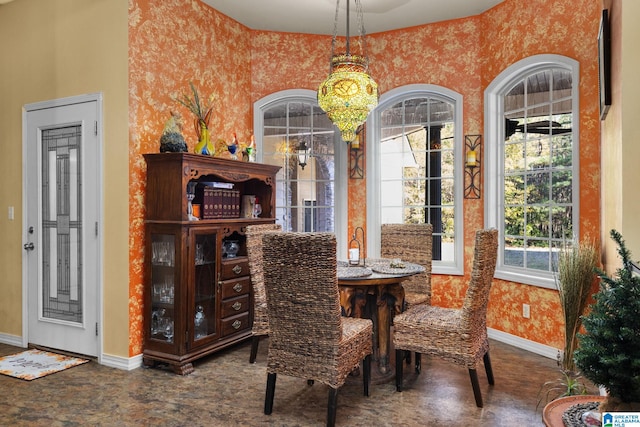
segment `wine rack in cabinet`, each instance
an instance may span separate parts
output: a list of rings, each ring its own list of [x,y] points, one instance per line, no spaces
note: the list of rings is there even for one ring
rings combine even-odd
[[[143,361],[146,366],[168,365],[177,373],[184,375],[193,372],[193,361],[246,339],[250,337],[253,318],[253,299],[246,247],[245,231],[248,225],[275,222],[275,176],[280,167],[264,164],[243,162],[187,153],[159,153],[143,155],[147,164],[144,323],[144,342]],[[218,189],[235,196],[225,201],[210,197]],[[221,206],[210,206],[219,202]]]

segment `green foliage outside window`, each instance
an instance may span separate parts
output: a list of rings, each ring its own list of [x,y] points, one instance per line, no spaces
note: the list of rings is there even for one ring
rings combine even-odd
[[[505,264],[520,267],[552,271],[558,251],[564,241],[573,239],[573,228],[572,191],[573,143],[572,132],[554,135],[550,133],[540,134],[536,133],[516,132],[504,144],[504,197],[505,251],[524,250],[528,253],[505,253]],[[531,122],[548,121],[564,129],[572,129],[572,114],[554,116],[537,117],[527,120]],[[525,121],[520,119],[517,124],[522,127]]]

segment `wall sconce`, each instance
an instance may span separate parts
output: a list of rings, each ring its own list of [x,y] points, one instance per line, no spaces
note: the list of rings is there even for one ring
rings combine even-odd
[[[360,125],[356,131],[356,138],[350,143],[349,158],[349,175],[351,179],[364,179],[364,170],[363,166],[364,158],[364,150],[361,148],[365,139],[365,125]]]
[[[303,168],[307,165],[308,157],[308,148],[305,141],[301,140],[297,148],[297,152],[298,160],[300,166],[303,171],[305,169]]]
[[[468,199],[480,199],[480,183],[481,161],[481,145],[482,135],[465,135],[465,157],[464,180],[464,197]]]

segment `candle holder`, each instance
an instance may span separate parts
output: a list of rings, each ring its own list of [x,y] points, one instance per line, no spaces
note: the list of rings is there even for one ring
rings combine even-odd
[[[481,135],[465,135],[465,157],[464,180],[464,198],[471,199],[480,199],[480,185],[481,159],[480,155],[481,151]]]
[[[362,245],[364,245],[365,238],[364,231],[362,227],[356,227],[349,243],[349,265],[354,266],[360,265],[361,253]],[[357,239],[358,231],[362,232],[361,233],[362,239],[362,243]],[[366,262],[364,258],[362,258],[363,262],[363,266],[366,266]]]

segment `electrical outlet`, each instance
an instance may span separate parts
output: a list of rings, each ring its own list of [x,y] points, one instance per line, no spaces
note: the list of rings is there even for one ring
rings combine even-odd
[[[522,316],[525,318],[530,318],[530,305],[528,304],[523,304],[522,307]]]

